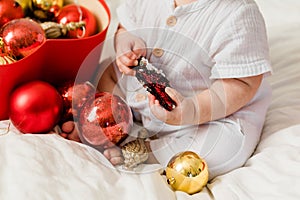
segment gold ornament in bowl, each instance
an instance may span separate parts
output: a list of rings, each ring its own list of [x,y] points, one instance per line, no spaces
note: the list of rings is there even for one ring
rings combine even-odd
[[[16,2],[20,5],[21,5],[22,8],[24,13],[27,15],[27,11],[28,13],[31,6],[31,0],[16,0]]]
[[[56,16],[59,11],[63,6],[64,4],[64,0],[31,0],[31,4],[30,6],[34,16],[40,20],[45,21],[53,21],[55,16]]]
[[[55,6],[62,7],[64,2],[64,0],[32,0],[32,5],[43,10],[47,11],[51,9],[51,7]]]
[[[186,151],[177,154],[171,158],[166,168],[166,176],[168,184],[175,190],[183,191],[189,194],[193,194],[201,191],[203,187],[207,184],[209,175],[208,171],[208,167],[205,161],[197,154],[191,151]]]

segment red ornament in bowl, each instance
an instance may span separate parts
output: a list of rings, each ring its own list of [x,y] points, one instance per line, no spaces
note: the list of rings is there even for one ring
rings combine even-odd
[[[133,117],[130,109],[126,102],[120,97],[116,95],[106,92],[97,92],[95,97],[88,101],[82,109],[80,113],[78,121],[80,137],[83,143],[96,147],[100,152],[106,148],[118,145],[127,137],[133,125]]]
[[[62,110],[62,98],[54,87],[48,83],[41,81],[31,81],[20,86],[15,89],[12,94],[10,98],[9,111],[9,117],[11,121],[17,129],[23,133],[45,133],[51,131],[56,124],[59,120]]]
[[[84,5],[88,9],[94,14],[97,20],[97,24],[98,28],[96,33],[92,36],[80,39],[59,38],[55,39],[47,39],[38,49],[28,56],[9,64],[1,65],[0,70],[0,86],[1,90],[0,95],[0,120],[8,119],[8,108],[10,95],[13,89],[19,85],[32,80],[43,80],[53,85],[57,88],[70,81],[82,82],[92,80],[99,67],[99,61],[102,55],[101,53],[104,49],[102,45],[106,38],[106,36],[110,22],[110,10],[105,0],[65,0],[65,5],[76,2],[80,5]],[[33,0],[16,0],[23,6],[23,1],[28,2]]]
[[[7,23],[8,22],[14,19],[22,18],[24,17],[24,13],[22,8],[19,3],[14,0],[0,0],[0,27]]]
[[[45,34],[41,26],[36,22],[30,19],[26,18],[21,18],[19,19],[15,19],[10,21],[4,25],[0,29],[0,40],[3,44],[0,43],[0,48],[2,48],[4,52],[19,59],[27,56],[31,54],[39,48],[46,40]]]
[[[93,35],[98,32],[97,31],[98,26],[97,25],[97,21],[93,13],[83,6],[75,4],[71,4],[64,6],[58,13],[56,17],[56,22],[62,24],[67,24],[71,22],[84,22],[85,26],[82,28],[78,28],[74,30],[69,30],[67,34],[68,39],[69,38],[83,38],[88,37]]]

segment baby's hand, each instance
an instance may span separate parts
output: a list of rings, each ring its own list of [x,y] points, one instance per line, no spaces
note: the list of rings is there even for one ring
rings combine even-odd
[[[135,75],[135,71],[131,69],[132,66],[136,66],[139,64],[138,63],[137,59],[141,57],[146,55],[146,46],[144,41],[140,38],[136,36],[135,36],[121,27],[118,31],[115,36],[115,48],[117,56],[116,61],[116,63],[121,73],[123,73],[127,75]]]
[[[73,121],[68,121],[64,123],[63,123],[61,127],[62,133],[60,133],[58,134],[66,139],[72,140],[77,142],[81,142],[76,125]]]
[[[120,148],[118,147],[113,147],[105,149],[103,153],[106,158],[111,162],[111,164],[115,165],[119,165],[124,163],[124,159]]]
[[[169,87],[166,87],[165,91],[175,102],[177,106],[171,111],[168,111],[165,109],[160,105],[158,100],[151,94],[148,95],[149,101],[149,105],[152,113],[160,120],[168,124],[173,125],[185,125],[196,124],[199,120],[199,115],[200,113],[195,102],[192,98],[187,98],[183,96],[178,92],[174,89]]]

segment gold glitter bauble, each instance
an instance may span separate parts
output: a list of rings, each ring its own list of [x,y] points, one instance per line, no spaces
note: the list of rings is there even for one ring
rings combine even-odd
[[[171,158],[167,166],[166,171],[166,175],[168,184],[175,190],[183,191],[189,194],[193,194],[200,191],[207,184],[209,175],[207,165],[205,161],[199,156],[195,153],[191,151],[186,151],[177,154]]]

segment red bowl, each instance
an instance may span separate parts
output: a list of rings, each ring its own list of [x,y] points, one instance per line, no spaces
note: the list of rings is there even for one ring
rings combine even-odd
[[[91,80],[97,67],[100,59],[102,48],[102,44],[106,37],[106,35],[110,22],[110,10],[104,0],[79,0],[78,3],[91,11],[96,16],[99,29],[98,33],[90,37],[78,39],[49,39],[34,52],[30,55],[14,63],[0,66],[0,120],[8,119],[8,103],[11,92],[19,85],[32,80],[41,80],[49,82],[55,86],[59,86],[65,82],[74,81],[83,62],[88,66],[84,68],[84,73],[80,73],[80,79],[85,80]],[[72,1],[66,0],[66,3],[73,3]]]

